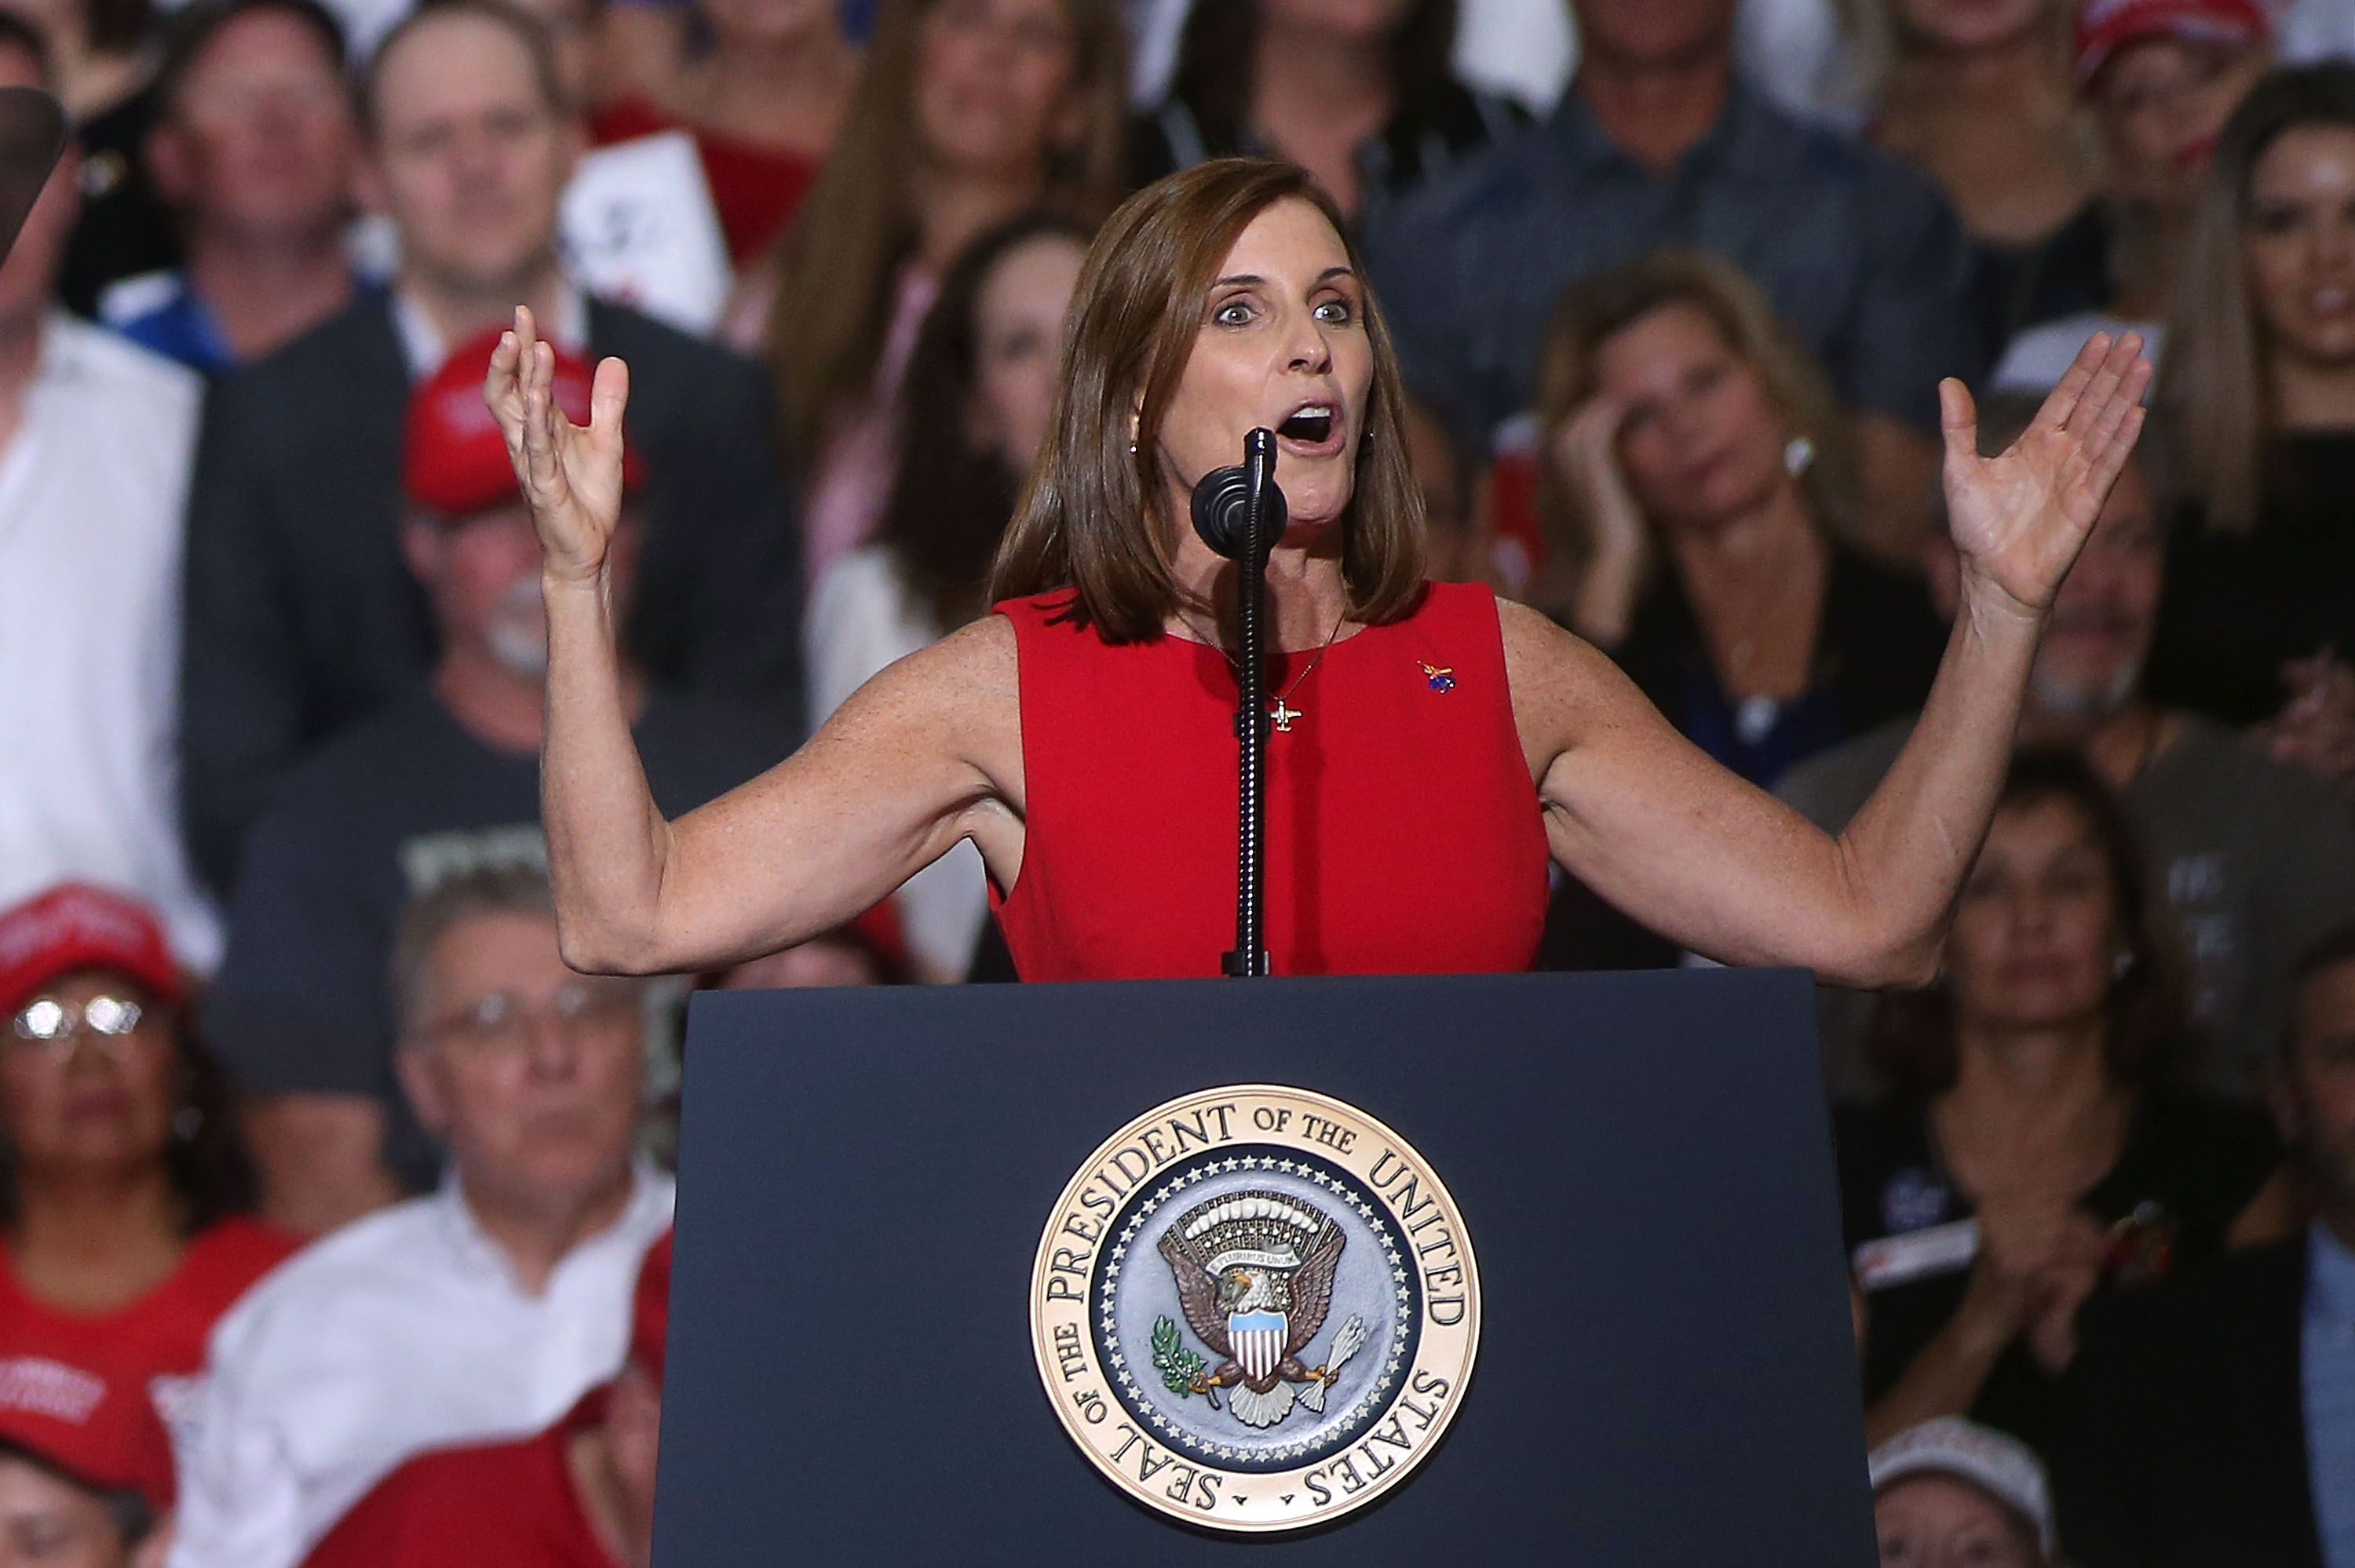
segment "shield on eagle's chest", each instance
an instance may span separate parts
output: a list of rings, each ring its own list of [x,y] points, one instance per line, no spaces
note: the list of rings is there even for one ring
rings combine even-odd
[[[1288,1330],[1288,1316],[1281,1312],[1260,1310],[1231,1315],[1229,1319],[1230,1341],[1234,1358],[1252,1381],[1262,1381],[1273,1375],[1283,1360]]]

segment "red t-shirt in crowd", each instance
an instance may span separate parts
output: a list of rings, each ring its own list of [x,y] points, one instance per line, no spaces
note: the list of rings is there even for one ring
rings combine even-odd
[[[500,1444],[473,1446],[432,1452],[410,1460],[379,1482],[314,1549],[304,1568],[616,1568],[591,1531],[566,1467],[566,1446],[578,1420],[570,1418],[532,1438]]]
[[[693,135],[732,263],[740,268],[762,252],[784,227],[817,175],[820,163],[805,154],[762,146],[719,132],[684,123],[643,97],[622,99],[594,117],[591,134],[600,146],[681,127]]]
[[[233,1216],[218,1222],[187,1242],[177,1268],[146,1294],[113,1310],[93,1314],[68,1311],[34,1298],[17,1280],[12,1257],[0,1250],[0,1352],[19,1334],[47,1348],[46,1353],[81,1357],[139,1375],[146,1382],[168,1426],[176,1426],[186,1411],[176,1408],[180,1396],[205,1364],[208,1337],[215,1324],[256,1280],[304,1245],[301,1238],[248,1218]]]

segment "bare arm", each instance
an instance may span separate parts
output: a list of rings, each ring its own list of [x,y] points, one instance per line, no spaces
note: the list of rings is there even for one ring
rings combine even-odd
[[[523,311],[494,357],[487,389],[541,536],[550,658],[541,798],[564,956],[576,969],[646,973],[714,968],[787,947],[856,916],[964,837],[974,836],[1001,885],[1010,885],[1020,860],[1018,705],[1012,627],[992,617],[890,668],[845,705],[802,750],[760,778],[673,823],[654,804],[628,726],[606,560],[621,503],[621,442],[627,371],[614,359],[598,366],[589,427],[573,427],[553,405],[552,358]]]
[[[1528,610],[1508,610],[1505,626],[1516,715],[1540,789],[1554,856],[1600,894],[1673,940],[1728,963],[1805,965],[1838,983],[1868,987],[1927,980],[1952,900],[1984,834],[2001,783],[2043,618],[2141,427],[2138,399],[2150,370],[2132,336],[2115,344],[2096,337],[2013,450],[1990,461],[1976,456],[1976,418],[1968,396],[1955,382],[1945,385],[1946,486],[1966,576],[1959,615],[1938,677],[1911,741],[1874,796],[1837,841],[1711,761],[1677,734],[1603,656]]]

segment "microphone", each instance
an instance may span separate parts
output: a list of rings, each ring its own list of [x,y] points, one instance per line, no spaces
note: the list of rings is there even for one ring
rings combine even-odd
[[[1190,509],[1197,535],[1217,554],[1240,564],[1236,576],[1238,794],[1237,944],[1221,959],[1221,971],[1230,976],[1264,976],[1272,972],[1263,943],[1263,760],[1270,723],[1266,709],[1263,607],[1265,569],[1273,543],[1282,536],[1287,515],[1285,499],[1273,480],[1275,437],[1262,427],[1245,436],[1245,462],[1206,474],[1192,492]]]
[[[1246,462],[1216,470],[1203,477],[1192,493],[1190,507],[1194,529],[1206,546],[1224,558],[1241,560],[1249,550],[1253,492],[1259,495],[1263,553],[1281,537],[1287,519],[1286,500],[1273,478],[1275,456],[1273,433],[1264,429],[1255,429],[1246,437]]]

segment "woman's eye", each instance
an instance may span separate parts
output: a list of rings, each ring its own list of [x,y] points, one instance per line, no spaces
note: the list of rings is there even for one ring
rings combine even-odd
[[[1316,319],[1327,324],[1346,324],[1353,319],[1354,313],[1348,302],[1338,300],[1329,300],[1317,305],[1315,312]]]
[[[2292,232],[2303,226],[2305,215],[2301,209],[2294,207],[2261,207],[2253,211],[2251,224],[2260,234],[2279,235]]]
[[[1052,19],[1033,19],[1018,25],[1014,31],[1017,47],[1027,53],[1042,54],[1059,54],[1068,47],[1069,39],[1066,30]]]
[[[1241,326],[1248,323],[1254,313],[1251,305],[1244,301],[1235,300],[1220,306],[1214,313],[1213,321],[1219,324],[1228,326]]]

